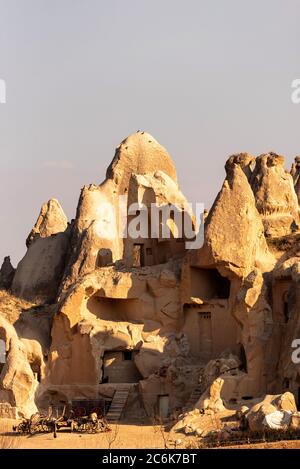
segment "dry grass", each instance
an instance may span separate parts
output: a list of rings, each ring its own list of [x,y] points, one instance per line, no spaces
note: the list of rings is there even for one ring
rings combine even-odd
[[[29,310],[33,305],[33,304],[21,299],[14,296],[4,290],[0,290],[0,299],[1,313],[12,325],[18,319],[20,315],[23,310]]]
[[[161,441],[161,447],[165,449],[169,449],[169,434],[166,430],[166,426],[162,418],[158,417],[157,417],[153,419],[153,428],[154,434],[158,435],[158,437]]]
[[[289,235],[275,238],[267,238],[267,242],[269,247],[274,250],[277,251],[281,252],[285,252],[291,249],[295,246],[296,246],[300,239],[300,237],[299,233]]]
[[[107,442],[107,446],[109,450],[110,449],[113,447],[118,447],[119,443],[120,445],[118,436],[119,434],[120,428],[118,424],[115,424],[111,429],[110,427],[110,431],[104,433],[105,438]]]

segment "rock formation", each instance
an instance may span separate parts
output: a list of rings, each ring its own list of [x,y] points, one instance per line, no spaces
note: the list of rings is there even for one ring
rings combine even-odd
[[[36,238],[46,238],[63,232],[67,229],[68,223],[67,217],[64,213],[62,208],[59,203],[56,199],[52,199],[45,203],[42,207],[38,218],[36,223],[30,233],[26,241],[27,248]]]
[[[264,228],[256,206],[255,198],[249,182],[250,168],[253,158],[246,154],[230,156],[226,164],[226,177],[221,190],[216,199],[210,211],[206,221],[205,236],[205,245],[203,249],[191,254],[198,257],[200,264],[218,265],[224,272],[237,274],[241,277],[247,275],[253,266],[272,261],[269,253],[264,235]]]
[[[261,155],[257,158],[255,168],[252,175],[251,184],[255,197],[257,208],[262,217],[266,236],[271,237],[282,236],[298,229],[299,218],[299,210],[297,197],[294,190],[292,177],[284,168],[284,157],[273,153]]]
[[[121,388],[125,396],[122,410],[126,416],[138,418],[184,414],[177,427],[191,431],[190,420],[202,435],[208,415],[249,410],[249,421],[257,411],[265,419],[266,411],[252,408],[268,395],[277,396],[289,392],[300,405],[300,364],[292,356],[294,341],[300,337],[300,324],[297,313],[300,302],[300,255],[298,221],[298,159],[290,174],[284,170],[284,158],[271,152],[256,158],[246,153],[233,155],[225,162],[226,177],[211,209],[202,216],[205,221],[203,246],[188,250],[186,233],[180,230],[180,221],[187,220],[195,227],[195,218],[179,188],[175,167],[171,157],[149,134],[140,131],[126,138],[117,149],[104,181],[99,185],[85,186],[81,192],[75,218],[70,224],[56,199],[44,204],[37,221],[27,239],[27,252],[14,272],[7,258],[0,272],[0,288],[12,291],[0,293],[0,340],[5,346],[5,359],[0,365],[0,415],[29,415],[36,410],[63,403],[97,403],[101,406],[114,408],[114,398]],[[274,397],[268,404],[272,411],[281,411]],[[161,212],[157,223],[153,206]]]
[[[297,408],[294,397],[291,393],[287,392],[283,394],[275,396],[273,395],[266,395],[263,401],[256,404],[246,413],[246,417],[249,423],[250,430],[258,432],[265,430],[268,428],[275,429],[278,425],[278,429],[286,430],[291,423],[292,417],[293,414],[297,414]]]
[[[296,156],[293,164],[291,169],[291,173],[293,180],[295,190],[298,200],[298,204],[300,201],[300,177],[299,179],[300,173],[300,156]]]
[[[3,263],[0,270],[0,289],[2,289],[6,290],[10,289],[12,284],[15,273],[15,270],[12,265],[9,256],[5,256]]]
[[[69,235],[67,218],[57,200],[53,199],[42,206],[38,219],[27,239],[26,243],[28,248],[24,257],[18,264],[12,285],[12,291],[14,295],[19,296],[29,301],[37,303],[50,303],[55,301],[63,272],[67,253],[69,248]]]

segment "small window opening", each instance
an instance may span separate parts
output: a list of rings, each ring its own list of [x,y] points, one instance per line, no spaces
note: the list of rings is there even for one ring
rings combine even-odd
[[[126,361],[132,361],[132,351],[123,351],[123,360]]]
[[[287,323],[289,322],[290,317],[289,306],[287,301],[285,301],[284,304],[284,322]]]
[[[236,398],[232,398],[229,400],[229,404],[233,405],[237,404],[237,399]]]
[[[286,377],[283,381],[283,388],[284,390],[288,390],[290,385],[288,377],[287,379]]]
[[[144,252],[144,248],[143,244],[134,244],[133,249],[133,267],[141,267],[145,266]]]

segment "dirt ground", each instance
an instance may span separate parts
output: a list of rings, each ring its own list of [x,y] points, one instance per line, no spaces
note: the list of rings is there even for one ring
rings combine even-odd
[[[229,446],[224,448],[227,449],[300,449],[300,440],[297,440],[293,441],[285,441],[266,443],[253,444],[237,446]]]
[[[159,426],[156,427],[148,425],[143,426],[131,425],[118,425],[110,424],[111,431],[106,433],[94,434],[80,434],[62,430],[59,431],[56,438],[51,434],[46,433],[27,436],[22,436],[12,433],[13,422],[8,420],[0,422],[0,448],[37,449],[112,449],[126,449],[130,448],[141,449],[157,449],[164,448],[164,438],[168,437],[167,433],[163,432]]]
[[[165,449],[165,444],[168,440],[168,433],[162,431],[161,427],[157,426],[127,424],[111,425],[112,431],[107,433],[97,434],[79,434],[61,430],[55,439],[52,434],[39,434],[31,436],[20,436],[12,433],[12,427],[14,423],[10,420],[2,420],[0,424],[0,448],[5,449],[132,449]],[[300,440],[294,441],[286,441],[235,446],[228,446],[222,449],[265,449],[269,448],[280,449],[300,449]],[[177,447],[181,449],[185,448],[181,446]]]

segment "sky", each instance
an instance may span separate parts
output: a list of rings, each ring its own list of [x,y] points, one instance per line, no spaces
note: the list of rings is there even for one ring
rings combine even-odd
[[[293,104],[291,82],[300,77],[300,0],[108,0],[0,0],[0,78],[6,82],[6,104],[0,104],[0,222],[1,230],[0,259],[9,254],[15,266],[26,252],[25,240],[35,222],[42,204],[51,198],[57,198],[70,219],[74,218],[81,187],[91,183],[100,183],[120,141],[138,129],[147,131],[168,149],[176,165],[181,189],[190,202],[202,202],[209,208],[220,189],[225,175],[224,164],[230,154],[245,151],[255,155],[273,150],[286,156],[286,166],[289,170],[295,155],[300,154],[300,104]]]

